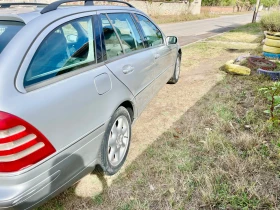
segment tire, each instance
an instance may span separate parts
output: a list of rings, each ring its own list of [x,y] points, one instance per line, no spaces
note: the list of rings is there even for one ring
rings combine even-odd
[[[260,74],[270,77],[271,80],[276,81],[280,79],[280,72],[278,71],[270,71],[264,70],[260,68],[257,70],[258,74]]]
[[[168,84],[176,84],[178,82],[180,75],[181,59],[180,55],[178,53],[177,57],[174,71],[173,75],[169,81],[168,80]]]
[[[280,37],[278,36],[266,35],[266,39],[267,38],[275,40],[280,40]]]
[[[131,137],[131,120],[130,115],[127,109],[121,106],[116,110],[111,119],[109,123],[103,138],[100,151],[101,151],[101,167],[103,172],[107,175],[113,175],[118,172],[123,165],[126,159],[129,149]]]
[[[277,54],[280,54],[280,48],[276,47],[273,47],[265,45],[263,47],[263,51],[265,52]]]
[[[268,58],[273,59],[280,59],[280,54],[269,53],[267,52],[263,52],[263,55]]]
[[[276,40],[267,38],[265,40],[265,45],[272,47],[275,47],[280,48],[280,40]]]

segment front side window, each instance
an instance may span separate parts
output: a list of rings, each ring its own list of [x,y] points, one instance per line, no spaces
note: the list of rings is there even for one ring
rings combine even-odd
[[[147,47],[157,46],[163,44],[163,38],[162,34],[158,28],[147,18],[141,15],[137,15],[139,14],[136,15],[141,26],[143,30],[145,36],[145,40],[148,46]]]
[[[54,77],[65,73],[70,72],[85,66],[96,62],[95,55],[95,49],[93,36],[92,19],[91,17],[86,17],[71,21],[58,27],[54,30],[46,37],[37,50],[30,64],[25,77],[24,82],[24,86],[28,86]]]
[[[144,46],[139,33],[133,20],[130,14],[124,13],[118,13],[114,14],[107,14],[110,19],[122,43],[122,45],[126,53],[144,48]]]
[[[21,22],[11,21],[0,21],[0,54],[3,51],[6,46],[10,41],[22,28],[25,24]]]

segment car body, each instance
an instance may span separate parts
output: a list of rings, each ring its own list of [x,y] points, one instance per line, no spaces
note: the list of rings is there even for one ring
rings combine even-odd
[[[40,7],[27,12],[0,10],[0,121],[0,209],[27,209],[36,207],[64,190],[93,170],[95,166],[100,164],[100,150],[106,129],[115,111],[121,106],[128,110],[132,123],[136,120],[147,105],[156,94],[173,76],[177,58],[181,56],[181,51],[176,40],[170,42],[174,37],[167,38],[146,14],[134,8],[119,6],[72,6],[58,8],[42,14]]]

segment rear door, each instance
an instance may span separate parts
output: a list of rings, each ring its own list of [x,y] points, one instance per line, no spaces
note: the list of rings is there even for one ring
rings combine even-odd
[[[107,60],[105,63],[115,76],[121,80],[130,90],[136,98],[136,105],[139,113],[141,113],[153,96],[153,89],[152,84],[154,76],[154,58],[152,52],[149,50],[145,49],[144,43],[133,17],[129,12],[108,11],[100,12],[100,20],[103,28],[105,48]]]

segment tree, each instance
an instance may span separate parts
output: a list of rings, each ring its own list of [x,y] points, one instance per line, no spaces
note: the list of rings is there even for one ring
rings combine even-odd
[[[274,6],[278,4],[279,4],[279,0],[262,0],[261,3],[262,3],[264,7],[268,7],[270,10],[270,7]]]

